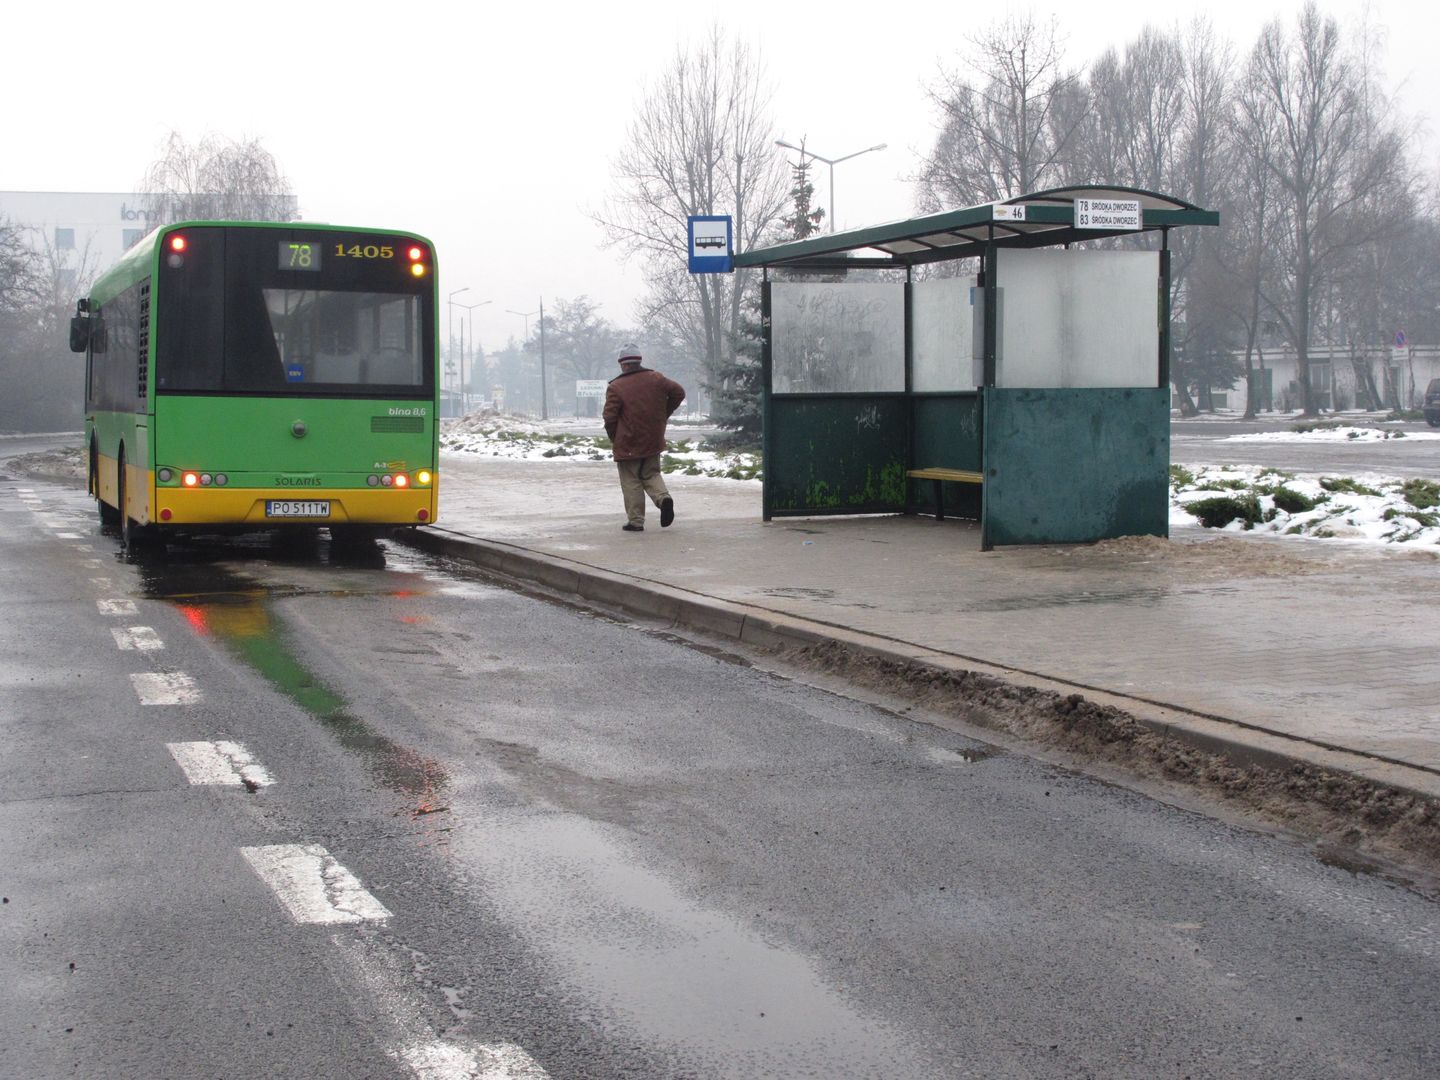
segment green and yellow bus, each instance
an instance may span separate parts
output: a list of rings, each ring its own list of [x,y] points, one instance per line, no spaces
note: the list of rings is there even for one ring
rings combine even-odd
[[[86,353],[86,427],[89,486],[104,525],[117,529],[127,550],[143,539],[182,533],[328,527],[334,539],[372,535],[388,527],[430,525],[437,515],[438,385],[435,254],[431,243],[412,234],[311,224],[196,221],[169,225],[150,233],[98,279],[71,323],[71,348]]]

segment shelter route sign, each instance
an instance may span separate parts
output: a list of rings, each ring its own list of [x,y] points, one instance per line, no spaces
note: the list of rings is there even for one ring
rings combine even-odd
[[[1142,216],[1140,202],[1136,200],[1094,199],[1075,199],[1075,228],[1080,229],[1117,230],[1140,230],[1142,226]]]
[[[1004,220],[1015,221],[1026,221],[1026,207],[1022,205],[992,204],[992,220],[1000,221]]]

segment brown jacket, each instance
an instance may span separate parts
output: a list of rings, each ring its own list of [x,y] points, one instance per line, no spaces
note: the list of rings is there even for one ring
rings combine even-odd
[[[685,399],[685,391],[678,383],[651,369],[641,368],[632,372],[623,372],[608,384],[603,413],[605,429],[613,444],[613,455],[616,460],[628,460],[649,457],[663,453],[665,445],[665,431],[668,418]]]

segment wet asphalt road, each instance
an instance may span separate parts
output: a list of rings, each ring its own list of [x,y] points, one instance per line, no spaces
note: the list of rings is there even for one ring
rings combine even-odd
[[[653,632],[542,601],[392,546],[337,554],[327,544],[195,543],[147,565],[120,563],[80,491],[0,477],[0,686],[0,1077],[453,1077],[502,1077],[1431,1077],[1440,1072],[1440,908],[1404,888],[1321,863],[1298,845],[1225,824],[756,671]],[[321,845],[390,916],[327,926],[298,922],[240,852],[281,844]],[[254,789],[190,785],[166,744],[207,740],[240,742],[274,781]],[[144,704],[155,684],[131,676],[187,676],[194,701]]]
[[[1171,422],[1171,462],[1189,465],[1222,464],[1249,464],[1276,468],[1301,474],[1355,476],[1369,473],[1406,478],[1440,479],[1440,440],[1440,432],[1421,422],[1376,424],[1362,423],[1357,426],[1378,428],[1399,436],[1382,441],[1356,441],[1278,442],[1232,441],[1232,436],[1291,430],[1298,423],[1293,420],[1223,421],[1199,420]]]

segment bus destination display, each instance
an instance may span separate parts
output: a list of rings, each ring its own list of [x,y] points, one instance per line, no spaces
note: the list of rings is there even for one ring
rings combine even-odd
[[[309,242],[287,241],[283,240],[278,242],[278,268],[282,270],[301,271],[317,271],[321,269],[322,250],[320,244]]]

